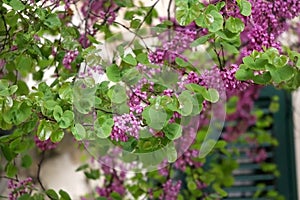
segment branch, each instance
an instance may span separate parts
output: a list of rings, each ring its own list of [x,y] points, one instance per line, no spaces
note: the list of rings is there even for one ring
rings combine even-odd
[[[128,27],[124,25],[119,22],[115,21],[114,23],[121,26],[122,27],[132,33],[136,36],[141,39],[141,40],[145,46],[147,51],[149,52],[150,50],[145,41],[144,42],[144,38],[142,36],[138,35],[138,33],[133,31]]]
[[[220,57],[220,52],[217,52],[216,45],[215,44],[215,40],[213,43],[213,49],[217,57],[220,67],[218,68],[222,69],[223,67]]]
[[[43,151],[41,157],[42,155],[41,159],[38,164],[37,176],[37,180],[39,183],[43,191],[47,191],[46,190],[42,182],[40,177],[41,167],[45,159],[45,151]]]
[[[168,21],[172,20],[171,19],[170,9],[171,9],[172,0],[169,0],[168,9],[167,8],[168,16]]]
[[[157,4],[159,1],[160,0],[157,0],[151,7],[150,9],[147,13],[143,20],[139,25],[136,30],[137,34],[138,33],[141,27],[145,22],[148,17],[149,17],[152,12],[154,8]],[[131,46],[136,37],[136,34],[133,39],[131,41],[128,46]]]
[[[0,52],[5,49],[5,44],[6,46],[7,41],[10,37],[9,32],[9,28],[8,30],[6,20],[3,14],[1,12],[1,17],[3,21],[6,33],[4,40],[4,42],[0,50]]]
[[[42,165],[45,159],[45,153],[47,152],[43,151],[42,152],[41,159],[38,164],[37,176],[37,180],[43,191],[45,192],[49,199],[54,200],[51,196],[46,193],[46,189],[41,180],[40,174]]]

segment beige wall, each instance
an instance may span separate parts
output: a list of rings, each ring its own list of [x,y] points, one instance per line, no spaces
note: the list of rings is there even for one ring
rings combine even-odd
[[[296,162],[297,180],[298,197],[300,198],[300,89],[293,93],[293,106],[294,128],[295,150]]]

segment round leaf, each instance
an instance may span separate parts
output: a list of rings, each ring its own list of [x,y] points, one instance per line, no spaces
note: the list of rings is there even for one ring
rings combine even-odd
[[[81,125],[82,124],[76,123],[74,127],[73,126],[71,130],[76,140],[83,140],[86,136],[86,132],[85,128]]]
[[[124,62],[133,66],[136,66],[137,65],[137,61],[136,60],[131,54],[127,54],[123,59]]]
[[[229,17],[226,22],[225,27],[227,29],[231,32],[234,33],[239,33],[243,31],[245,26],[241,19],[232,17]]]
[[[115,82],[119,82],[121,80],[121,76],[119,67],[118,66],[114,64],[115,65],[112,65],[106,68],[106,74],[109,80]]]
[[[168,124],[167,126],[163,128],[163,132],[164,132],[166,137],[170,140],[175,140],[182,136],[182,129],[181,125],[176,123],[171,123],[173,124]]]
[[[180,104],[180,114],[183,116],[187,116],[191,114],[193,109],[193,102],[192,98],[193,98],[189,91],[184,91],[179,95],[178,100]]]

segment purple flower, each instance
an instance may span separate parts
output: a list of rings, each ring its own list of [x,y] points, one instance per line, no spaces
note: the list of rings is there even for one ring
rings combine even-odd
[[[140,126],[140,120],[135,117],[131,111],[130,114],[126,114],[115,116],[114,117],[114,124],[113,129],[111,134],[111,138],[112,140],[125,142],[129,139],[128,138],[129,135],[137,139],[139,138],[139,131],[141,127]]]
[[[50,139],[43,141],[42,141],[36,136],[35,135],[34,140],[36,145],[40,150],[44,151],[53,149],[57,147],[57,143],[53,143]]]
[[[25,194],[30,194],[33,188],[32,187],[32,179],[33,178],[29,177],[25,179],[20,181],[19,180],[11,179],[8,181],[8,185],[7,186],[9,190],[8,199],[11,200],[17,200],[18,198],[19,197]]]
[[[163,192],[161,196],[160,197],[161,200],[177,200],[177,197],[180,191],[181,185],[181,181],[174,182],[170,179],[168,180],[163,185]]]
[[[71,63],[75,60],[79,53],[76,49],[75,51],[68,51],[65,55],[63,59],[62,63],[66,69],[71,69]]]

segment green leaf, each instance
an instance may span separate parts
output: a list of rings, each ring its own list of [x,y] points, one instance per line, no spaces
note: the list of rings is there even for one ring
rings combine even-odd
[[[13,116],[13,122],[17,125],[19,125],[27,120],[31,115],[32,113],[30,105],[29,107],[25,102],[23,103],[22,103],[20,107],[16,111],[11,114],[13,114],[12,118]]]
[[[85,128],[81,125],[82,124],[76,123],[74,127],[71,128],[71,132],[72,132],[76,140],[83,140],[86,136],[86,132]]]
[[[176,64],[180,66],[181,67],[186,67],[190,64],[182,59],[183,58],[176,57],[175,60]]]
[[[80,166],[75,170],[76,172],[84,170],[90,167],[89,166],[88,164],[84,164]]]
[[[67,101],[71,101],[73,96],[71,85],[68,83],[63,84],[59,89],[58,92],[60,98]]]
[[[18,86],[16,85],[12,85],[9,89],[9,91],[10,95],[14,94],[18,89]]]
[[[113,86],[111,90],[110,89],[111,93],[111,99],[112,103],[120,104],[124,102],[125,100],[126,102],[127,96],[125,87],[122,86],[118,84],[114,86]]]
[[[270,72],[266,72],[264,73],[259,75],[253,76],[252,80],[256,83],[259,84],[268,84],[271,80],[272,76],[271,78]]]
[[[1,144],[1,150],[4,156],[7,161],[12,161],[16,155],[12,150],[13,149],[10,149],[9,145],[3,144]]]
[[[180,104],[180,114],[183,116],[187,116],[191,114],[193,110],[193,101],[192,97],[193,98],[189,91],[184,91],[178,96],[178,100]]]
[[[114,120],[112,118],[104,119],[101,117],[100,117],[95,121],[94,126],[95,132],[97,136],[97,137],[102,138],[108,138],[111,134],[112,128],[114,124]]]
[[[275,66],[268,64],[266,67],[266,68],[270,73],[273,81],[278,84],[278,83],[282,82],[282,78],[281,80],[280,76],[277,71]]]
[[[208,39],[212,37],[212,34],[206,34],[208,35],[201,36],[201,37],[196,39],[196,40],[191,43],[191,47],[195,47],[205,43],[209,40]]]
[[[114,0],[114,4],[115,2],[118,6],[123,7],[133,7],[134,5],[132,1],[133,0]]]
[[[24,81],[20,80],[18,82],[17,80],[18,91],[17,89],[16,94],[21,96],[23,95],[27,95],[29,93],[29,89],[27,85]]]
[[[200,12],[200,8],[203,7],[201,3],[200,5],[197,1],[192,0],[188,1],[184,0],[179,0],[177,1],[176,2],[176,19],[180,25],[185,26],[189,24],[193,21],[198,17]]]
[[[62,130],[57,130],[53,131],[50,137],[51,141],[54,143],[60,142],[63,138],[64,136],[64,131]]]
[[[20,200],[32,200],[33,199],[30,194],[25,194],[21,196],[17,199]],[[35,200],[35,199],[34,198],[34,200]]]
[[[287,81],[291,79],[294,75],[294,71],[292,67],[287,65],[283,67],[282,67],[278,69],[277,68],[277,73],[278,73],[281,80],[282,81]]]
[[[209,5],[206,10],[203,14],[200,14],[199,19],[198,17],[195,21],[197,25],[202,27],[204,28],[208,28],[209,31],[214,33],[222,29],[223,29],[223,25],[224,21],[223,17],[217,10],[215,6]]]
[[[167,115],[165,110],[159,106],[155,107],[157,106],[151,105],[153,106],[146,107],[143,112],[142,115],[144,119],[145,119],[148,126],[156,130],[160,130],[164,127],[167,120],[168,115]]]
[[[10,95],[9,90],[9,84],[8,80],[2,79],[0,79],[0,96],[8,96]]]
[[[30,157],[27,153],[26,155],[22,156],[21,161],[21,166],[25,168],[29,168],[30,167],[32,163],[32,160],[31,155]]]
[[[243,31],[245,26],[241,19],[232,17],[229,17],[226,21],[225,28],[229,30],[230,32],[235,33],[239,33]]]
[[[190,116],[194,116],[197,115],[202,111],[204,98],[203,99],[203,95],[197,94],[195,95],[193,95],[193,109],[191,114],[190,115]]]
[[[84,50],[83,55],[85,55],[85,59],[89,67],[90,66],[95,66],[100,64],[102,59],[100,55],[99,54],[100,50],[94,48],[96,47],[92,46]]]
[[[197,186],[195,182],[191,180],[189,180],[187,186],[190,191],[193,191],[197,189]]]
[[[94,106],[95,102],[95,92],[97,88],[95,86],[94,79],[90,78],[86,78],[84,79],[80,79],[75,81],[73,88],[73,104],[77,111],[83,114],[87,114],[91,111]]]
[[[207,100],[213,103],[216,103],[219,99],[219,94],[217,90],[213,88],[209,88],[203,97]]]
[[[126,63],[130,65],[135,66],[137,65],[137,61],[136,60],[133,56],[134,55],[128,54],[122,59],[125,63]]]
[[[19,139],[16,139],[10,143],[10,149],[14,152],[18,154],[23,152],[27,150],[25,149],[28,148],[28,144],[25,139],[25,141],[20,140],[22,139],[21,138],[17,138]]]
[[[10,6],[15,10],[16,10],[20,11],[25,9],[25,5],[19,0],[11,0],[9,3]]]
[[[44,102],[44,107],[49,110],[54,110],[55,107],[56,109],[56,104],[57,106],[58,102],[54,100],[46,100],[48,101]]]
[[[223,27],[224,19],[223,21],[223,16],[218,12],[214,10],[213,10],[207,15],[206,16],[206,23],[208,26],[208,30],[211,32],[217,32],[217,31],[222,29]]]
[[[250,16],[251,14],[252,6],[250,2],[246,0],[242,0],[240,1],[241,3],[239,4],[240,10],[242,15],[246,16]]]
[[[16,166],[15,166],[13,162],[9,162],[6,166],[6,175],[11,178],[15,176],[17,174],[18,170]]]
[[[171,123],[173,124],[168,124],[163,128],[163,132],[164,132],[166,137],[170,140],[175,140],[182,136],[182,129],[181,125],[176,123]]]
[[[46,18],[44,22],[44,24],[50,28],[50,29],[54,29],[58,28],[62,26],[61,22],[58,16],[56,15],[58,14],[52,13],[50,14],[46,17]]]
[[[233,54],[238,54],[241,52],[237,49],[239,48],[237,48],[233,45],[227,42],[223,41],[221,43],[224,48],[225,52],[227,52]]]
[[[45,141],[43,140],[48,140],[50,137],[52,133],[52,128],[50,124],[48,123],[51,123],[47,121],[43,119],[43,120],[40,121],[37,131],[37,135],[40,140]]]
[[[280,55],[279,57],[275,57],[273,61],[273,63],[275,66],[275,67],[279,68],[284,66],[288,64],[289,60],[289,59],[288,57],[284,55]]]
[[[121,79],[121,73],[119,67],[115,64],[112,65],[106,68],[106,74],[109,80],[115,82],[119,82]]]
[[[97,180],[100,176],[100,171],[97,169],[90,169],[90,171],[89,172],[85,171],[84,173],[85,175],[88,179]]]
[[[100,42],[94,37],[88,34],[87,33],[87,37],[89,41],[95,44],[100,44]]]
[[[130,27],[134,29],[138,28],[140,26],[141,20],[139,19],[132,19],[130,23]]]
[[[58,105],[57,104],[54,108],[53,112],[53,116],[56,121],[58,122],[61,120],[63,113],[63,112],[62,108]]]
[[[25,74],[31,71],[33,64],[32,58],[26,55],[21,55],[16,58],[16,67],[21,73]]]
[[[52,189],[48,189],[46,192],[47,196],[48,196],[53,200],[59,200],[59,197],[57,193]]]
[[[16,26],[19,18],[17,14],[16,16],[16,12],[12,10],[13,11],[8,12],[5,16],[6,21],[9,26],[12,27]]]
[[[241,68],[237,70],[235,74],[236,79],[241,80],[248,80],[252,79],[254,75],[253,76],[253,71],[249,69],[243,69]]]
[[[59,193],[61,197],[60,200],[71,200],[71,198],[68,193],[63,190],[59,190]]]
[[[226,197],[227,196],[227,192],[221,188],[218,184],[214,183],[216,184],[213,184],[213,188],[217,193],[223,197]]]
[[[69,125],[70,127],[74,119],[74,113],[72,111],[68,110],[64,112],[58,124],[59,124],[59,127],[65,129],[69,127]]]
[[[138,82],[142,77],[141,73],[135,68],[130,68],[132,69],[126,70],[126,71],[122,76],[122,81],[129,85],[133,85],[137,83],[138,83]]]
[[[145,53],[141,53],[139,54],[138,54],[136,58],[139,63],[144,64],[149,64],[149,60],[147,54]]]
[[[171,163],[175,162],[177,159],[177,152],[173,141],[169,143],[166,148],[167,158],[168,162]]]

